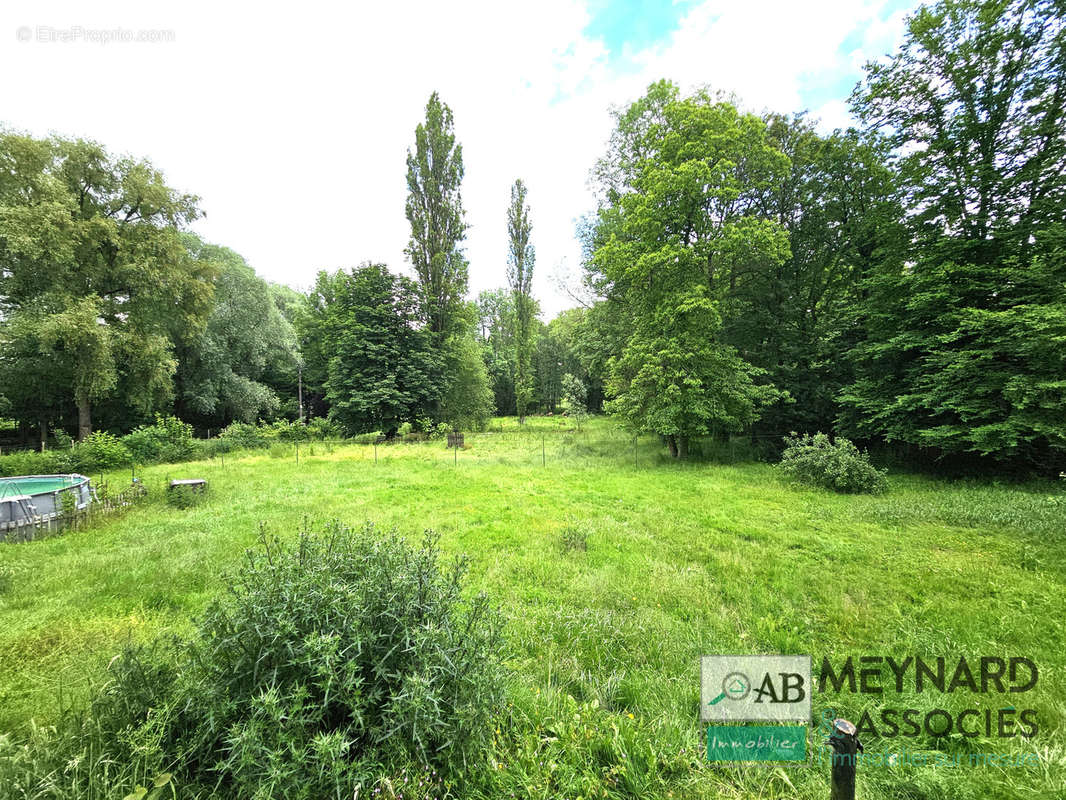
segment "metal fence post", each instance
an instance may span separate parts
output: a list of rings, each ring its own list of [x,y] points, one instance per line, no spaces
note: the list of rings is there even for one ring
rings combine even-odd
[[[855,800],[855,789],[857,753],[863,752],[863,747],[856,735],[856,725],[845,719],[835,719],[833,732],[826,743],[832,747],[831,764],[831,791],[830,800]]]

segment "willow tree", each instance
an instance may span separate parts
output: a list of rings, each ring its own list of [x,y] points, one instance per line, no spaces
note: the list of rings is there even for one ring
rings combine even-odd
[[[290,373],[294,379],[299,356],[293,328],[276,305],[268,283],[258,276],[239,254],[228,248],[205,243],[193,234],[187,234],[185,240],[189,251],[199,260],[213,264],[217,271],[214,287],[214,304],[205,329],[181,338],[178,343],[179,366],[176,375],[176,407],[182,419],[198,422],[206,427],[220,428],[234,420],[251,423],[278,410],[281,401],[267,379],[272,375]]]
[[[531,242],[532,227],[529,207],[526,201],[527,188],[519,178],[511,188],[511,202],[507,213],[509,244],[507,279],[513,296],[515,320],[515,389],[517,413],[520,423],[524,423],[525,416],[534,391],[531,367],[532,353],[532,323],[535,309],[531,285],[535,259],[535,250]]]

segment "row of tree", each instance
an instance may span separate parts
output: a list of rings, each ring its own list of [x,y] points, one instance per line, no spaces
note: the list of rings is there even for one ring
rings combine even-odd
[[[467,265],[461,246],[466,228],[461,201],[462,149],[455,141],[451,111],[433,95],[408,157],[410,242],[407,252],[418,281],[392,274],[380,264],[320,275],[309,295],[265,283],[233,250],[205,243],[185,229],[199,215],[198,198],[174,191],[148,161],[113,157],[97,143],[59,138],[41,139],[9,132],[0,133],[0,415],[17,419],[25,440],[38,431],[43,444],[51,430],[76,430],[83,439],[95,426],[127,431],[161,411],[173,412],[204,429],[277,415],[303,417],[300,398],[305,377],[311,409],[333,417],[351,431],[394,429],[409,419],[472,425],[493,412],[487,376],[474,335],[477,312],[467,300]]]
[[[745,431],[756,437],[819,430],[901,445],[936,459],[974,455],[1054,471],[1066,461],[1066,39],[1062,5],[1050,0],[946,0],[912,15],[901,50],[886,63],[871,64],[851,100],[863,128],[822,135],[804,115],[748,114],[733,99],[704,89],[688,96],[664,81],[618,113],[609,148],[593,170],[599,208],[581,223],[586,301],[545,324],[531,291],[535,257],[528,191],[516,180],[506,218],[510,244],[500,288],[468,301],[462,154],[451,111],[434,93],[407,157],[410,279],[375,264],[320,275],[308,295],[263,283],[236,254],[183,232],[198,215],[197,198],[174,192],[148,162],[112,158],[96,144],[4,134],[0,141],[0,410],[28,427],[130,428],[155,411],[170,408],[204,428],[278,413],[296,417],[301,384],[309,413],[331,416],[351,432],[396,430],[401,424],[475,426],[492,413],[525,415],[579,405],[616,414],[633,429],[660,434],[672,454],[683,458],[693,438]]]

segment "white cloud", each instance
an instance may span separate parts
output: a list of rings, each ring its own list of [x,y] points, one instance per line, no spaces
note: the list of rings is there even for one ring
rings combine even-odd
[[[603,44],[584,35],[589,15],[583,2],[563,0],[517,5],[492,2],[445,4],[218,3],[195,0],[161,6],[142,3],[8,2],[0,11],[0,121],[19,129],[91,137],[117,151],[150,157],[176,187],[200,194],[207,217],[196,226],[205,237],[240,251],[260,273],[272,280],[308,287],[317,271],[377,259],[399,269],[406,240],[404,158],[429,93],[436,88],[453,109],[466,163],[464,197],[471,228],[467,245],[473,291],[504,284],[505,214],[511,181],[520,176],[529,183],[539,261],[535,289],[549,314],[566,305],[548,281],[558,263],[578,264],[573,220],[592,207],[586,179],[610,132],[609,106],[633,99],[658,77],[670,77],[686,87],[702,83],[736,91],[752,107],[799,111],[805,77],[852,68],[839,46],[855,27],[869,26],[859,50],[870,57],[890,48],[898,34],[898,20],[877,21],[882,0],[831,0],[812,12],[810,3],[710,0],[688,11],[679,30],[665,43],[634,54],[625,69],[616,69]],[[172,29],[173,43],[17,42],[21,26],[89,29]],[[823,105],[823,116],[838,120],[842,106]]]
[[[820,130],[827,133],[837,129],[846,129],[857,124],[855,119],[851,113],[848,102],[844,100],[830,100],[810,112],[810,116]]]

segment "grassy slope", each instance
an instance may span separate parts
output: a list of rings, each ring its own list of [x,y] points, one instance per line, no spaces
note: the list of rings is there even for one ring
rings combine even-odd
[[[951,485],[897,475],[886,497],[843,497],[787,486],[765,465],[668,464],[653,442],[641,443],[635,467],[632,443],[600,423],[585,434],[559,436],[555,421],[536,420],[557,433],[544,439],[528,433],[469,436],[457,466],[440,442],[379,447],[347,446],[294,460],[263,455],[145,470],[144,479],[158,496],[164,477],[206,477],[212,485],[208,503],[182,512],[156,501],[93,529],[30,544],[0,546],[0,574],[12,575],[0,597],[0,730],[23,730],[30,718],[47,721],[57,710],[57,695],[81,692],[128,637],[143,639],[165,629],[180,630],[220,585],[220,574],[256,541],[261,526],[287,536],[308,518],[438,529],[446,550],[470,554],[473,586],[489,592],[510,619],[510,663],[516,676],[494,763],[500,793],[548,797],[598,794],[592,777],[608,772],[611,792],[647,796],[823,797],[827,768],[740,771],[699,766],[698,657],[701,653],[756,652],[812,653],[817,665],[825,654],[1028,655],[1042,668],[1037,692],[1009,701],[1038,710],[1042,731],[1034,741],[955,738],[948,750],[1021,752],[1035,747],[1049,763],[1040,769],[982,767],[873,769],[860,773],[862,797],[1054,797],[1064,787],[1066,738],[1064,627],[1066,496],[1054,486]],[[886,699],[885,705],[962,710],[974,697],[905,696]],[[877,704],[842,694],[815,698],[815,717],[830,705],[853,720]],[[564,552],[559,542],[567,525],[587,531],[588,550]],[[867,742],[868,749],[927,748],[931,740]],[[979,698],[978,707],[999,708],[1006,700]]]

